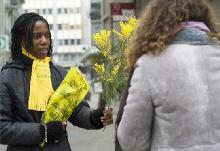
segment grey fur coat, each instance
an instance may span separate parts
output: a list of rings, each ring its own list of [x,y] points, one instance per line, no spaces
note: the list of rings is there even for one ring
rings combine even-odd
[[[137,66],[132,77],[131,84],[127,101],[122,118],[118,128],[117,135],[118,139],[123,151],[220,151],[220,47],[216,44],[211,44],[206,33],[196,28],[189,28],[180,32],[170,46],[162,53],[158,56],[143,55],[136,63]]]

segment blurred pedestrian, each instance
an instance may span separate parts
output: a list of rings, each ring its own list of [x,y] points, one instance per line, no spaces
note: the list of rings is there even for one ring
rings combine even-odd
[[[50,122],[46,124],[42,124],[42,115],[46,108],[48,100],[52,92],[54,92],[60,84],[66,75],[66,71],[63,67],[55,65],[51,62],[52,50],[52,45],[51,34],[47,20],[35,13],[25,13],[18,17],[11,31],[11,61],[6,64],[2,69],[0,76],[0,143],[8,145],[7,151],[38,151],[42,150],[47,151],[70,151],[71,149],[68,141],[66,129],[65,130],[66,125],[59,121]],[[87,129],[101,129],[104,125],[112,124],[112,111],[108,108],[103,107],[93,111],[89,106],[87,102],[83,101],[75,108],[73,113],[69,119],[69,122],[76,126]],[[38,145],[47,140],[43,149]]]
[[[118,127],[117,136],[123,151],[206,151],[215,151],[220,150],[220,92],[220,36],[217,32],[214,25],[212,11],[205,0],[151,0],[145,10],[137,28],[133,35],[130,43],[128,56],[130,68],[135,70],[131,80],[123,115]]]

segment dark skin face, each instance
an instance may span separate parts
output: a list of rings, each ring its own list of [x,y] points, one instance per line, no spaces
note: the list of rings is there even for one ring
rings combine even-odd
[[[33,46],[31,51],[30,49],[30,53],[35,57],[39,59],[43,59],[43,58],[47,57],[48,51],[49,51],[49,47],[51,42],[50,39],[50,35],[49,30],[46,23],[42,21],[38,20],[40,21],[36,21],[36,22],[33,29]]]

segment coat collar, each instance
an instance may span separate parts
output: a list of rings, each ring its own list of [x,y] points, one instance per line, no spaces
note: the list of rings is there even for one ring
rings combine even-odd
[[[172,40],[172,44],[183,44],[200,45],[207,45],[211,43],[209,39],[209,37],[207,33],[198,28],[193,27],[191,28],[185,28],[178,33],[177,34],[173,41]]]

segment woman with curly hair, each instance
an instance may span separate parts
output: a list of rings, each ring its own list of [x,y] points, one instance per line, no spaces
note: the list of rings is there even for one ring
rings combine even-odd
[[[147,7],[131,40],[129,48],[128,61],[130,68],[134,70],[131,80],[125,107],[117,132],[117,137],[123,151],[213,151],[220,150],[220,89],[220,37],[215,28],[213,21],[213,15],[209,6],[205,0],[152,0]]]

